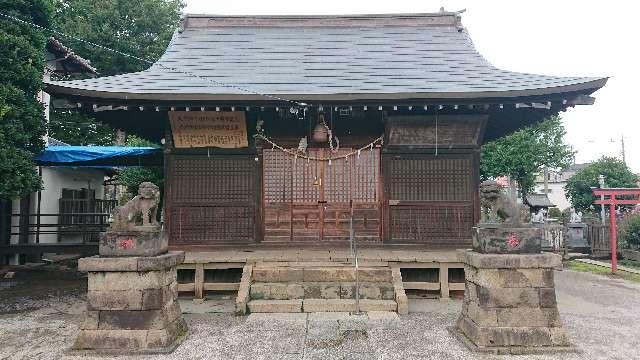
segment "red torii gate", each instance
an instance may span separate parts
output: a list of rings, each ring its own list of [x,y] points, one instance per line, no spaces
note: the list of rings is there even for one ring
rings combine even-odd
[[[635,205],[640,204],[640,188],[593,188],[592,191],[594,195],[600,198],[594,202],[594,204],[605,205],[609,205],[610,209],[610,215],[609,213],[610,223],[611,262],[613,274],[617,271],[617,233],[616,214],[615,209],[616,205]],[[626,199],[619,199],[620,196],[630,197]]]

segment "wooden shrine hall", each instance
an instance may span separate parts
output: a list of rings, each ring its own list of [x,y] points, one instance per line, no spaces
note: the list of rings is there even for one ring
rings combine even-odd
[[[330,252],[348,248],[351,234],[376,259],[385,261],[384,249],[402,252],[415,262],[418,251],[428,261],[455,261],[452,250],[471,246],[471,230],[479,218],[478,183],[481,144],[575,106],[593,104],[592,93],[605,85],[607,78],[559,77],[513,72],[494,67],[478,53],[461,21],[460,11],[425,14],[401,14],[330,16],[240,16],[186,15],[163,56],[148,69],[140,72],[82,80],[48,82],[45,89],[56,97],[63,97],[110,126],[165,144],[164,225],[172,249],[188,250],[187,262],[202,263],[221,261],[215,254],[227,254],[227,261],[249,261],[233,251],[262,250],[285,261],[288,255],[319,251],[321,260],[331,260]]]

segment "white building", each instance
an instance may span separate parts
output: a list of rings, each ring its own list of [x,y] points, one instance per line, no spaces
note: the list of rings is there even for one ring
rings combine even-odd
[[[549,170],[547,173],[547,180],[545,185],[545,178],[543,172],[537,175],[535,182],[534,192],[541,194],[546,193],[548,198],[558,209],[563,210],[571,207],[571,204],[565,194],[565,186],[570,178],[578,171],[579,171],[589,164],[575,164],[567,169],[558,171]]]

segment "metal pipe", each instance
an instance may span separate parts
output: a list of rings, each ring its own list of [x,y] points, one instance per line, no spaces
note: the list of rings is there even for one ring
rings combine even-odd
[[[359,266],[358,262],[358,258],[357,241],[354,234],[353,221],[353,200],[350,201],[350,230],[349,228],[352,253],[354,258],[355,278],[355,289],[356,311],[356,315],[361,313],[360,309],[359,300],[359,277],[358,270]]]

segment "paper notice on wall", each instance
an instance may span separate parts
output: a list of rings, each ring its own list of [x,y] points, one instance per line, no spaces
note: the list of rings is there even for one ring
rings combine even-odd
[[[245,113],[241,111],[227,112],[185,111],[170,111],[169,115],[174,145],[177,148],[213,147],[222,148],[241,148],[248,147],[247,132]]]

